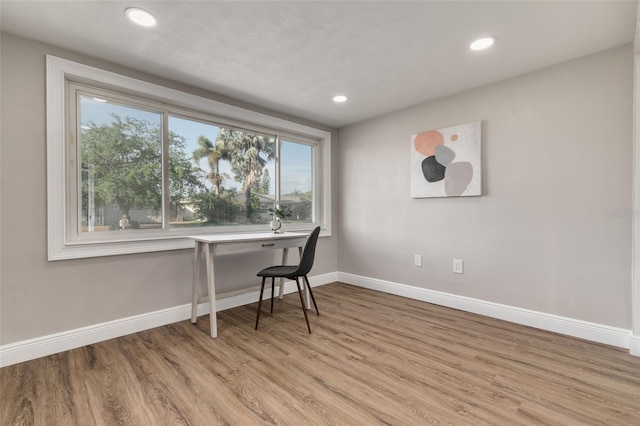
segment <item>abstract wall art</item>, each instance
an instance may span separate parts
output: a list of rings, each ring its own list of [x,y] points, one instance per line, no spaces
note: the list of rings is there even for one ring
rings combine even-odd
[[[481,121],[436,130],[432,130],[419,133],[411,137],[411,197],[416,198],[439,197],[472,196],[482,195],[481,171]]]

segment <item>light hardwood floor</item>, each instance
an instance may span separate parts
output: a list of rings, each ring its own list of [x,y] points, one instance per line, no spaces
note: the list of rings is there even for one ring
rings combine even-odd
[[[421,425],[425,424],[484,425],[640,425],[640,358],[630,356],[627,351],[395,296],[337,283],[314,289],[321,316],[309,315],[313,334],[308,335],[296,293],[276,302],[273,317],[265,304],[259,331],[253,331],[256,304],[219,312],[219,338],[209,338],[208,317],[200,317],[196,325],[185,321],[0,369],[0,425],[249,425],[270,424],[293,425]]]

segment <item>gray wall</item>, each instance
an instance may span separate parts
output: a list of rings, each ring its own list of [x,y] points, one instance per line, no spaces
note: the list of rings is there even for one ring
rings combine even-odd
[[[632,126],[633,60],[632,45],[627,45],[339,129],[339,271],[460,295],[627,329],[631,329],[632,163]],[[410,136],[416,133],[479,120],[483,121],[483,197],[413,199],[409,197]],[[465,275],[452,274],[453,258],[465,260]],[[423,268],[413,267],[414,253],[424,255]]]
[[[333,146],[334,237],[321,239],[314,275],[336,270],[623,328],[631,329],[631,236],[633,55],[631,46],[624,46],[340,129],[339,142]],[[1,43],[0,196],[0,345],[189,303],[191,252],[187,250],[54,262],[46,261],[45,54],[51,54],[222,101],[233,101],[119,66],[2,33]],[[412,200],[409,196],[409,152],[411,134],[478,120],[483,120],[484,197]],[[226,258],[218,264],[219,292],[256,284],[254,271],[276,260],[271,256],[246,255]],[[450,271],[453,257],[465,260],[465,275],[455,275]],[[424,267],[412,267],[414,253],[424,255]]]
[[[192,257],[192,252],[187,250],[53,262],[47,262],[46,188],[45,55],[50,54],[218,100],[230,101],[195,88],[174,83],[118,66],[3,33],[1,40],[1,135],[0,173],[2,208],[0,227],[0,344],[6,344],[189,303]],[[256,255],[226,256],[216,263],[218,292],[258,285],[255,272],[277,260],[275,252],[271,255]],[[337,271],[337,237],[320,238],[316,263],[311,275],[317,275]],[[333,157],[338,153],[334,142]],[[334,194],[334,212],[337,199]]]

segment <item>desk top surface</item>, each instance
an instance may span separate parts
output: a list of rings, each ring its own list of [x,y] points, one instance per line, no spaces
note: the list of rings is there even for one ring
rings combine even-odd
[[[292,239],[296,238],[307,237],[308,233],[294,232],[284,232],[280,233],[264,232],[259,233],[249,233],[227,234],[192,235],[187,237],[201,242],[214,243],[243,242],[254,241],[258,241],[278,239]]]

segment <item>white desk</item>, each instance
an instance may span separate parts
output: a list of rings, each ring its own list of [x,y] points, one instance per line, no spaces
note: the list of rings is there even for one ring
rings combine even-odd
[[[208,287],[208,300],[209,301],[211,338],[217,337],[214,257],[222,255],[235,254],[276,249],[283,249],[282,264],[286,264],[289,247],[298,247],[301,254],[308,235],[303,233],[286,232],[276,234],[270,233],[227,234],[207,235],[196,235],[188,237],[195,239],[192,293],[192,311],[191,322],[195,323],[197,319],[197,306],[199,302],[204,302],[207,298],[198,298],[198,291],[200,260],[203,251],[206,261],[206,271]],[[279,297],[282,298],[284,286],[281,279],[279,293]]]

